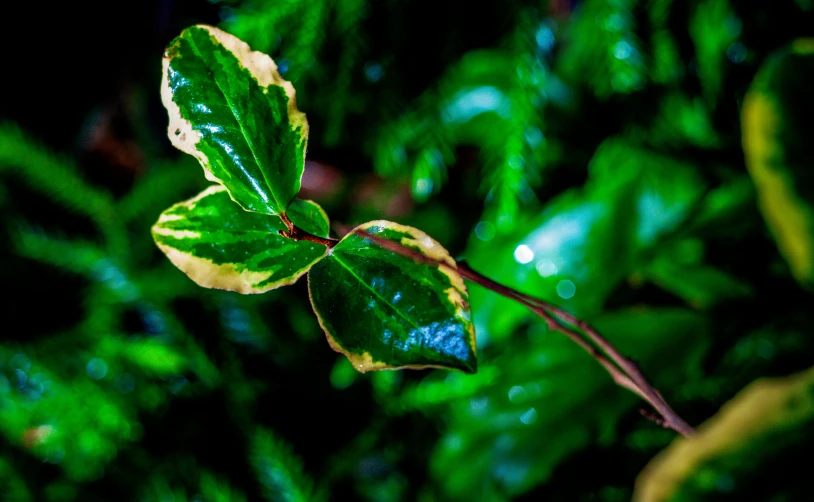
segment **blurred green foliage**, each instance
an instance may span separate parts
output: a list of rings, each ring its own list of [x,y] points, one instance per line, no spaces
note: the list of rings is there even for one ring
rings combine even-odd
[[[724,405],[717,415],[700,426],[698,439],[677,441],[650,463],[638,480],[634,500],[642,502],[668,500],[685,501],[716,500],[723,494],[732,499],[789,500],[803,500],[809,496],[809,483],[804,473],[806,469],[801,463],[784,461],[783,457],[798,459],[803,458],[810,442],[814,417],[814,373],[810,369],[788,377],[759,380],[749,385],[733,399]],[[765,478],[763,467],[769,462],[779,462],[788,467],[779,477],[775,474]],[[776,484],[784,487],[783,494],[777,497]]]
[[[812,295],[784,241],[812,242],[806,224],[778,232],[776,212],[790,206],[805,216],[811,209],[810,60],[814,8],[809,1],[784,1],[767,7],[728,0],[623,0],[470,2],[366,2],[359,0],[216,1],[145,4],[141,39],[126,31],[101,35],[118,71],[80,66],[64,75],[81,91],[54,100],[33,86],[15,86],[2,111],[0,138],[0,277],[6,287],[0,354],[0,499],[13,501],[174,500],[228,501],[261,500],[629,500],[637,473],[675,437],[639,416],[636,398],[613,384],[592,359],[523,310],[475,286],[470,290],[481,364],[477,375],[438,371],[355,374],[345,359],[329,349],[309,307],[305,284],[252,297],[199,288],[159,254],[148,229],[163,209],[200,191],[206,183],[194,159],[177,155],[166,140],[166,119],[158,94],[161,49],[181,29],[196,22],[217,24],[273,56],[294,86],[312,129],[303,190],[347,226],[382,217],[421,228],[485,275],[551,301],[596,324],[613,343],[636,360],[678,412],[692,423],[702,423],[753,379],[797,372],[812,366]],[[739,467],[761,470],[767,500],[804,500],[809,479],[781,456],[756,455],[742,464],[721,461],[725,490],[704,493],[712,501],[751,487]],[[67,6],[58,23],[43,22],[40,53],[56,53],[52,64],[89,58],[84,34],[101,30]],[[28,81],[51,79],[53,69],[30,57],[18,62]],[[756,121],[777,129],[748,129],[750,95],[767,103]],[[766,436],[779,446],[788,437],[809,448],[812,438],[780,428]],[[732,439],[736,453],[769,444],[746,435]],[[717,481],[701,469],[685,479]]]

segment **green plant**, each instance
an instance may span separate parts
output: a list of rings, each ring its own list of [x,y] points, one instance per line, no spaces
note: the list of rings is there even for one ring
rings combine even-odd
[[[109,23],[93,24],[83,10],[72,3],[52,7],[72,16],[50,16],[38,3],[29,16],[38,35],[27,38],[26,50],[12,51],[0,126],[0,276],[10,294],[0,303],[0,500],[807,500],[811,490],[806,464],[793,461],[811,448],[810,373],[788,394],[774,384],[745,406],[719,407],[755,378],[790,374],[812,366],[810,0],[786,2],[768,9],[727,0],[510,0],[505,2],[365,2],[359,0],[216,0],[211,2],[161,2],[160,21],[141,26],[133,15],[117,23],[113,11],[156,13],[157,3],[126,2],[110,11]],[[296,88],[299,108],[308,112],[308,150],[300,197],[316,201],[334,222],[332,237],[347,235],[348,228],[380,217],[423,230],[437,239],[458,262],[457,272],[466,281],[477,350],[477,371],[357,371],[346,357],[328,348],[312,311],[305,277],[290,286],[250,296],[198,286],[179,271],[148,236],[160,213],[175,202],[191,198],[208,187],[194,158],[167,147],[166,112],[159,105],[161,49],[188,24],[212,22],[271,56]],[[633,393],[618,390],[601,366],[568,337],[557,334],[535,310],[466,278],[475,269],[516,292],[531,293],[590,323],[621,352],[633,357],[697,434],[687,441],[640,418]],[[287,210],[296,226],[320,238],[322,217],[314,205],[296,201]],[[283,221],[257,212],[228,213],[265,224],[266,233],[297,232]],[[436,269],[394,242],[355,232],[371,244]],[[301,269],[297,261],[287,271],[259,264],[281,250],[254,233],[267,253],[251,264],[279,276]],[[632,484],[642,467],[673,440],[669,461],[642,473],[635,495]],[[57,73],[66,92],[42,93],[32,82],[52,82]],[[222,243],[237,235],[219,227]]]
[[[293,86],[281,78],[272,59],[217,28],[201,25],[186,29],[165,51],[162,97],[170,116],[168,134],[175,147],[198,158],[208,179],[219,184],[163,212],[153,229],[154,240],[172,262],[200,286],[257,294],[291,283],[308,272],[309,299],[332,348],[346,355],[357,371],[388,369],[439,367],[475,372],[477,368],[474,327],[471,320],[465,278],[518,303],[542,318],[550,330],[563,333],[595,358],[607,370],[617,384],[639,395],[659,412],[653,420],[684,435],[692,435],[692,428],[671,409],[634,363],[622,355],[589,324],[548,303],[495,282],[454,261],[445,248],[422,231],[379,219],[351,229],[340,241],[329,237],[329,218],[316,203],[298,199],[309,126],[304,115],[297,110]]]

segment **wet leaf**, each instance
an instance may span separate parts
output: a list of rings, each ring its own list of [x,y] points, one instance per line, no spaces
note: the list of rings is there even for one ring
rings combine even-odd
[[[357,227],[372,234],[398,242],[437,260],[449,263],[450,267],[428,266],[392,252],[355,233],[350,233],[322,260],[313,267],[309,274],[309,290],[313,307],[333,349],[346,355],[357,370],[362,372],[379,369],[441,367],[473,372],[477,367],[473,326],[470,317],[467,291],[462,279],[454,270],[454,261],[440,244],[419,230],[385,221],[373,221]]]
[[[204,169],[207,179],[224,185],[232,198],[244,209],[269,214],[279,214],[285,211],[300,189],[309,126],[304,115],[296,109],[294,86],[281,78],[273,60],[264,54],[251,51],[248,45],[235,37],[210,26],[199,25],[187,29],[167,47],[163,64],[162,98],[171,118],[167,134],[174,146],[198,159]]]
[[[277,231],[287,229],[279,217],[245,211],[232,201],[223,186],[213,186],[192,199],[177,204],[163,212],[153,229],[153,236],[159,247],[175,265],[201,286],[247,293],[260,293],[294,282],[325,254],[326,246],[308,241],[296,241],[280,236]],[[296,225],[313,234],[326,238],[329,227],[327,216],[316,203],[297,199],[289,208],[288,215]]]

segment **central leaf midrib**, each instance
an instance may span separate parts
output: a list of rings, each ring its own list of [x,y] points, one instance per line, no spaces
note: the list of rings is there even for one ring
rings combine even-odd
[[[335,254],[331,256],[355,278],[385,304],[397,313],[401,317],[417,330],[421,329],[415,322],[407,317],[398,309],[369,285],[361,278],[347,265]]]
[[[263,169],[259,159],[243,125],[239,119],[234,106],[227,93],[223,89],[215,77],[212,79],[223,96],[234,117],[237,124],[248,146],[264,180],[270,191],[279,212],[285,212],[285,206],[281,204],[276,194],[272,185],[269,181]],[[200,50],[194,40],[194,37],[190,37],[190,42],[194,51],[207,67],[206,62]],[[227,49],[221,44],[217,44],[222,46],[228,53],[234,57],[233,53]],[[239,60],[235,57],[238,62],[238,66],[242,67]],[[211,39],[212,35],[207,32]]]

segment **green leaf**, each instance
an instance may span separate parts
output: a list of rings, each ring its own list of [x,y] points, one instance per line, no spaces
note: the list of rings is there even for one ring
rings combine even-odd
[[[723,141],[713,125],[709,107],[704,100],[699,97],[691,98],[684,93],[672,92],[664,95],[659,101],[658,111],[652,115],[651,119],[642,124],[631,127],[633,133],[637,136],[645,138],[648,143],[661,147],[683,147],[688,144],[704,148],[712,148],[720,146]]]
[[[728,500],[810,500],[810,481],[808,465],[798,461],[809,457],[814,437],[814,368],[789,377],[758,380],[748,386],[729,402],[713,417],[699,427],[697,436],[691,439],[679,438],[647,466],[637,479],[634,500],[641,502],[691,501]]]
[[[279,217],[245,211],[231,201],[224,186],[212,186],[190,200],[176,204],[163,213],[153,228],[153,236],[157,244],[173,263],[200,286],[235,291],[245,294],[262,292],[293,283],[325,254],[326,246],[307,241],[296,241],[278,235],[278,231],[287,229]],[[329,229],[328,217],[316,203],[297,199],[289,208],[288,215],[297,226],[313,234],[326,237]]]
[[[718,98],[722,90],[727,61],[727,51],[737,40],[741,32],[742,23],[728,0],[706,0],[698,3],[689,25],[689,32],[694,42],[698,71],[698,75],[705,92],[706,97],[711,104]]]
[[[690,210],[704,193],[703,181],[691,166],[615,138],[602,143],[591,162],[589,182],[584,189],[569,191],[551,200],[539,215],[528,215],[526,224],[507,236],[486,241],[473,239],[467,253],[467,258],[475,270],[489,271],[492,279],[563,306],[584,319],[599,313],[611,292],[646,258],[646,254],[689,216]],[[479,287],[473,287],[471,296],[478,333],[495,339],[508,336],[519,323],[534,316],[527,309]]]
[[[432,386],[438,379],[430,374],[420,385],[424,391],[407,393],[408,407],[418,404],[424,411],[440,402],[444,405],[439,411],[444,418],[445,431],[431,457],[430,465],[434,478],[439,479],[451,500],[481,500],[494,493],[505,500],[545,481],[568,455],[592,444],[607,445],[613,440],[617,421],[640,401],[630,392],[615,385],[607,373],[572,341],[538,323],[527,334],[519,333],[494,359],[485,361],[480,371],[492,373],[492,379],[472,385],[464,381],[463,375],[450,375],[445,386]],[[706,323],[701,315],[682,309],[637,309],[608,313],[596,319],[594,326],[622,352],[637,360],[655,385],[663,392],[699,373],[701,357],[706,349]]]
[[[309,290],[313,307],[333,349],[346,355],[357,370],[439,367],[459,369],[468,372],[477,371],[474,328],[470,320],[467,291],[462,279],[454,270],[455,262],[441,245],[420,230],[385,221],[372,221],[356,228],[399,243],[436,260],[448,263],[449,267],[422,264],[382,248],[369,240],[352,232],[333,248],[326,257],[312,268],[309,274]]]
[[[644,278],[682,298],[693,307],[708,308],[723,300],[738,298],[749,296],[752,292],[749,286],[737,278],[715,267],[701,263],[700,255],[703,251],[703,244],[698,240],[686,239],[667,246],[663,246],[658,255],[642,270],[641,274]],[[699,259],[688,259],[697,255]]]
[[[745,98],[742,113],[743,148],[747,167],[754,181],[761,211],[782,255],[788,263],[792,273],[801,284],[814,286],[814,178],[811,173],[814,162],[811,147],[811,140],[814,130],[811,124],[814,108],[809,83],[814,76],[814,52],[810,47],[812,43],[799,39],[792,47],[769,58],[758,73]]]
[[[163,63],[162,99],[170,117],[168,135],[174,146],[198,159],[204,169],[207,179],[224,185],[232,198],[246,210],[272,214],[283,214],[299,190],[303,171],[308,132],[308,125],[304,114],[297,110],[293,85],[281,78],[273,60],[264,54],[251,51],[248,45],[231,35],[210,26],[199,25],[187,29],[167,47]]]
[[[141,370],[148,373],[163,377],[179,375],[188,367],[188,358],[175,347],[162,343],[157,339],[143,338],[141,339],[130,339],[123,349],[123,355]]]

